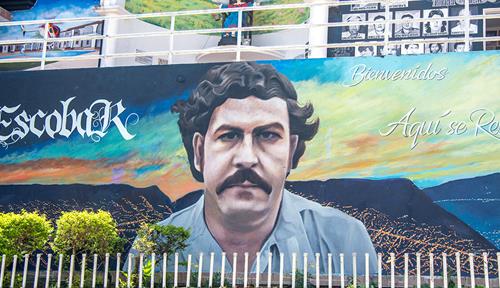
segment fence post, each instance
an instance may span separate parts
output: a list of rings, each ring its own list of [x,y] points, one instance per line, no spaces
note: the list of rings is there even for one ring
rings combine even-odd
[[[110,255],[111,254],[107,253],[105,255],[105,263],[103,279],[103,287],[106,288],[107,288],[108,273],[109,265],[109,259]],[[96,267],[97,269],[97,266]]]
[[[130,253],[128,255],[128,259],[127,276],[127,288],[130,288],[131,286],[131,282],[132,264],[133,255],[134,254]]]
[[[473,288],[475,288],[475,281],[474,264],[474,255],[473,253],[469,253],[469,262],[470,268],[471,286]]]
[[[447,265],[447,255],[446,253],[442,253],[443,269],[443,286],[444,288],[448,288],[448,284]]]
[[[143,264],[144,259],[144,255],[145,254],[141,253],[139,255],[139,259],[138,276],[138,287],[141,288],[143,287],[142,279],[143,277],[143,270],[144,262]],[[175,284],[174,287],[176,287]]]
[[[391,288],[395,288],[395,255],[394,253],[390,253],[390,270],[391,276],[390,274],[391,282]]]
[[[120,280],[119,282],[120,272],[120,263],[121,253],[117,253],[116,271],[115,277],[115,288],[118,288],[119,286]]]
[[[256,254],[256,280],[255,287],[258,288],[259,288],[260,276],[260,258],[261,254],[262,253],[258,252]]]
[[[244,286],[245,288],[248,287],[248,252],[245,252],[244,255]]]
[[[177,251],[174,255],[174,282],[173,286],[174,288],[178,287],[178,259],[179,255]]]
[[[268,254],[268,267],[267,287],[269,288],[271,287],[272,265],[272,254],[270,251]]]
[[[98,258],[97,260],[98,255],[96,254],[94,254],[93,257],[93,262],[92,279],[92,288],[95,288],[96,284],[97,270],[97,264]]]
[[[209,272],[209,282],[208,287],[213,287],[213,275],[214,257],[214,252],[212,252],[210,253]]]
[[[485,288],[489,288],[489,280],[488,263],[488,254],[487,252],[483,252],[483,265],[484,274]]]
[[[461,280],[461,270],[460,257],[460,253],[458,252],[457,251],[455,255],[456,259],[456,266],[457,284],[457,288],[461,288],[462,287]]]
[[[47,266],[46,273],[45,288],[49,288],[50,282],[51,263],[52,258],[52,254],[48,254],[47,257]]]
[[[358,287],[357,286],[357,255],[356,253],[352,253],[352,266],[353,280],[353,284],[354,288]]]
[[[319,268],[320,262],[320,254],[318,253],[316,253],[315,256],[316,280],[316,288],[319,288],[320,286],[320,272]]]
[[[296,252],[292,253],[292,276],[291,282],[292,280],[291,287],[294,288],[295,288],[296,284],[295,285],[296,279]]]
[[[367,253],[365,253],[365,287],[368,288],[369,288],[369,272],[370,274],[369,267],[369,254]]]
[[[156,256],[154,252],[151,255],[151,272],[150,283],[150,287],[153,288],[155,283],[155,276],[156,258],[155,260]]]
[[[378,288],[382,288],[382,255],[383,254],[379,253],[377,255],[377,264],[378,272],[377,270],[378,278]]]
[[[280,274],[279,287],[282,288],[283,288],[283,267],[284,257],[283,253],[280,253]],[[245,287],[247,287],[246,284]]]
[[[200,288],[201,286],[202,276],[203,256],[203,252],[200,252],[199,257],[199,267],[198,272],[197,287]]]
[[[192,255],[190,254],[188,254],[188,259],[186,275],[186,287],[190,287],[190,282],[191,278],[190,273],[191,275],[191,269]],[[151,280],[151,288],[155,287],[154,286],[154,282],[155,281]],[[154,279],[153,277],[152,279]]]
[[[84,279],[85,275],[86,259],[86,254],[82,254],[82,261],[80,275],[80,288],[84,288]]]
[[[408,255],[406,252],[404,255],[404,288],[408,288]]]
[[[344,288],[345,286],[344,268],[344,254],[342,253],[341,252],[339,256],[340,258],[340,270],[341,284],[341,288]]]
[[[17,263],[17,255],[14,255],[13,258],[12,269],[11,273],[11,277],[10,288],[14,288],[15,280],[16,271]]]
[[[225,281],[225,271],[226,253],[224,252],[222,252],[221,257],[221,278],[220,287],[224,287]]]
[[[166,288],[167,282],[166,283],[167,277],[167,262],[168,260],[167,253],[163,253],[162,264],[162,288]],[[200,267],[201,265],[203,263],[200,263]],[[201,273],[200,274],[201,276]]]
[[[34,279],[34,283],[33,287],[36,288],[38,287],[38,279],[39,275],[40,261],[41,254],[37,254],[36,257],[35,275]]]
[[[68,287],[71,288],[72,286],[73,277],[74,267],[74,261],[75,256],[73,253],[70,257],[70,268],[68,282]]]
[[[420,253],[416,253],[416,257],[417,275],[417,288],[421,288],[421,268]]]
[[[328,288],[332,288],[332,254],[330,253],[328,253]]]
[[[57,288],[59,288],[61,287],[62,271],[63,260],[63,255],[61,254],[59,254],[58,272],[57,281]]]
[[[0,288],[3,288],[4,277],[5,267],[6,256],[4,253],[2,256],[2,259],[0,271]]]
[[[307,278],[308,278],[307,274],[308,266],[308,254],[306,253],[303,254],[304,259],[303,268],[303,287],[306,288],[307,288],[307,282],[308,284]]]
[[[22,281],[22,287],[25,288],[26,286],[27,275],[28,273],[29,254],[25,254],[24,257],[24,265]]]
[[[237,264],[237,258],[238,254],[237,253],[233,253],[233,261],[232,266],[233,270],[232,271],[232,287],[236,287],[236,282]]]
[[[433,253],[429,253],[429,257],[430,279],[430,288],[434,288],[434,257]]]

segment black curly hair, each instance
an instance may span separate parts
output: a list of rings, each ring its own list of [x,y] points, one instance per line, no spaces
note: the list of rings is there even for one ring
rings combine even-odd
[[[183,143],[187,153],[191,171],[196,180],[203,182],[203,174],[194,167],[194,149],[192,143],[195,132],[205,135],[214,109],[221,105],[229,98],[242,99],[252,96],[265,100],[273,97],[277,97],[286,101],[289,116],[290,128],[290,134],[298,136],[298,144],[292,160],[292,168],[296,168],[300,158],[304,153],[306,148],[305,141],[311,140],[317,133],[319,125],[319,119],[310,120],[314,113],[313,105],[308,103],[303,106],[299,105],[296,92],[291,82],[271,65],[246,62],[237,62],[228,64],[215,66],[208,71],[194,90],[187,101],[179,100],[172,106],[171,111],[179,114],[178,123]]]

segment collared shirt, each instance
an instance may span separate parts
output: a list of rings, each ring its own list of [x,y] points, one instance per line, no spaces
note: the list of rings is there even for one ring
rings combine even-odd
[[[328,254],[331,253],[332,273],[340,273],[340,254],[344,254],[344,272],[352,275],[353,267],[353,253],[355,253],[358,274],[364,274],[365,268],[365,253],[369,254],[369,274],[376,274],[376,257],[375,250],[364,225],[358,220],[334,208],[322,206],[318,203],[284,190],[280,210],[276,224],[270,235],[261,248],[259,268],[261,273],[265,272],[270,264],[273,272],[279,272],[280,256],[282,252],[284,259],[283,266],[285,272],[292,272],[292,254],[296,253],[296,268],[302,271],[304,263],[304,253],[307,253],[308,268],[311,273],[315,272],[316,253],[319,253],[320,272],[324,274],[328,272]],[[209,231],[204,218],[204,195],[199,200],[193,205],[173,214],[158,224],[181,226],[191,230],[191,235],[187,242],[187,248],[179,254],[179,262],[187,262],[188,254],[192,255],[193,266],[198,268],[200,253],[203,253],[202,271],[209,271],[210,253],[214,253],[213,271],[220,271],[223,260],[225,271],[231,272],[232,268],[227,258],[233,255],[226,255],[226,259],[221,259],[222,249]],[[256,261],[249,264],[251,268],[250,272],[256,272]],[[272,262],[268,263],[269,253],[272,253]],[[244,267],[236,267],[237,272],[242,272]],[[169,264],[173,262],[169,256]]]

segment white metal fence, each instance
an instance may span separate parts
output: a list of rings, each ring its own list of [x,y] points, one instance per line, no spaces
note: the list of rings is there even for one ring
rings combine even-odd
[[[124,53],[107,53],[105,49],[100,55],[86,55],[67,57],[50,57],[50,61],[92,60],[148,56],[168,56],[168,63],[174,63],[174,55],[197,55],[201,53],[226,53],[231,52],[235,53],[235,58],[226,60],[240,61],[242,51],[272,51],[303,50],[351,47],[366,46],[386,46],[390,44],[397,45],[431,43],[455,43],[462,42],[466,43],[500,41],[500,36],[494,36],[486,37],[485,33],[480,37],[471,37],[469,29],[465,29],[463,37],[422,38],[416,39],[390,40],[389,25],[406,22],[422,22],[431,20],[427,17],[415,19],[392,19],[388,17],[391,10],[390,5],[396,0],[383,0],[379,1],[365,0],[325,0],[325,1],[294,4],[254,6],[250,7],[183,11],[106,16],[43,20],[4,22],[0,22],[0,27],[27,25],[45,25],[44,39],[28,39],[6,40],[0,41],[0,45],[11,45],[27,43],[42,43],[43,47],[41,57],[29,57],[0,59],[0,63],[41,62],[41,69],[44,69],[47,59],[47,43],[71,41],[98,40],[106,42],[118,39],[153,37],[169,37],[169,46],[167,50],[148,52],[136,51]],[[289,29],[309,29],[309,33],[314,28],[346,27],[350,25],[360,25],[346,22],[322,23],[311,23],[283,25],[273,25],[242,27],[242,12],[287,9],[298,9],[311,8],[316,6],[329,7],[336,7],[344,5],[364,4],[376,2],[385,3],[385,33],[383,41],[358,41],[351,43],[330,43],[318,45],[305,44],[293,45],[279,45],[259,47],[241,45],[242,33],[246,31],[273,31]],[[104,35],[89,35],[55,38],[48,38],[49,24],[104,21],[117,21],[135,19],[150,19],[160,17],[170,17],[170,29],[163,32],[133,33],[104,33]],[[238,12],[238,27],[234,28],[203,29],[189,30],[175,30],[176,18],[190,16],[229,12]],[[178,50],[174,49],[175,37],[181,35],[209,34],[226,32],[237,32],[237,45],[229,47],[216,47],[204,49],[188,49]],[[482,20],[485,25],[488,19],[500,19],[500,13],[477,15],[471,15],[466,12],[464,16],[442,17],[441,21],[464,20],[467,26],[474,20]],[[469,11],[469,0],[464,0],[465,11]],[[362,25],[374,24],[375,20],[362,22]],[[470,45],[465,45],[465,50],[468,51]]]
[[[95,254],[91,257],[84,255],[47,255],[37,254],[34,259],[30,259],[30,255],[7,257],[2,255],[0,274],[0,287],[93,287],[229,287],[317,287],[376,287],[380,288],[385,287],[417,287],[441,287],[445,288],[480,287],[489,288],[500,287],[499,267],[500,259],[500,251],[495,254],[481,253],[481,261],[474,261],[476,255],[468,252],[468,263],[460,262],[461,254],[449,255],[438,255],[404,254],[404,270],[398,272],[395,267],[396,257],[394,253],[389,254],[389,271],[383,271],[382,254],[377,254],[377,271],[369,271],[369,254],[364,254],[364,263],[358,263],[368,272],[361,275],[357,274],[356,254],[352,254],[353,274],[345,274],[344,260],[351,255],[338,255],[328,254],[328,266],[324,270],[328,273],[320,273],[320,254],[310,255],[306,253],[302,255],[292,254],[292,271],[284,273],[284,255],[280,254],[277,260],[269,253],[268,266],[260,268],[260,256],[257,252],[255,270],[262,273],[255,273],[249,270],[248,253],[244,253],[244,267],[238,269],[234,266],[231,272],[225,274],[224,263],[217,272],[214,268],[215,261],[225,262],[227,254],[216,255],[212,253],[187,256],[187,263],[180,263],[178,253],[170,257],[165,253],[161,255],[122,255],[118,253],[114,258],[108,253],[102,258]],[[332,261],[334,256],[340,258],[340,273],[333,273]],[[429,261],[430,270],[428,274],[421,273],[421,263],[425,261]],[[416,268],[410,269],[408,265],[410,256],[416,258]],[[434,267],[435,257],[442,257],[442,267]],[[276,272],[269,268],[274,261],[279,261],[279,268]],[[496,263],[496,272],[492,273],[488,268],[492,261]],[[297,266],[297,257],[304,257],[303,267]],[[233,253],[232,258],[235,264],[239,255]],[[482,268],[482,273],[477,272],[478,268]],[[467,265],[468,271],[464,272]]]

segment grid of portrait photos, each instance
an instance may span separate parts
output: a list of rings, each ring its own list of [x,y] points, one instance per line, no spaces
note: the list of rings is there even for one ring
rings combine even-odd
[[[433,7],[429,5],[413,6],[407,1],[390,4],[389,20],[395,19],[404,20],[399,23],[388,25],[389,40],[418,39],[436,38],[436,43],[414,43],[403,45],[395,45],[391,44],[387,47],[379,46],[356,46],[349,49],[344,48],[344,54],[333,51],[328,55],[333,56],[354,56],[358,57],[398,55],[433,54],[451,52],[461,52],[465,51],[466,44],[462,42],[450,43],[439,42],[439,38],[463,37],[467,28],[471,37],[481,36],[479,20],[470,20],[468,27],[464,20],[447,21],[441,18],[456,16],[465,16],[466,12],[463,5],[440,7]],[[350,5],[348,11],[344,10],[336,21],[344,21],[347,26],[342,26],[339,39],[335,42],[378,41],[384,41],[386,27],[385,22],[387,16],[384,3],[366,3],[361,4]],[[470,15],[479,15],[479,6],[470,5]],[[431,20],[420,22],[414,20],[424,18],[431,18]],[[469,49],[474,50],[470,42]],[[373,23],[364,23],[366,20]]]

